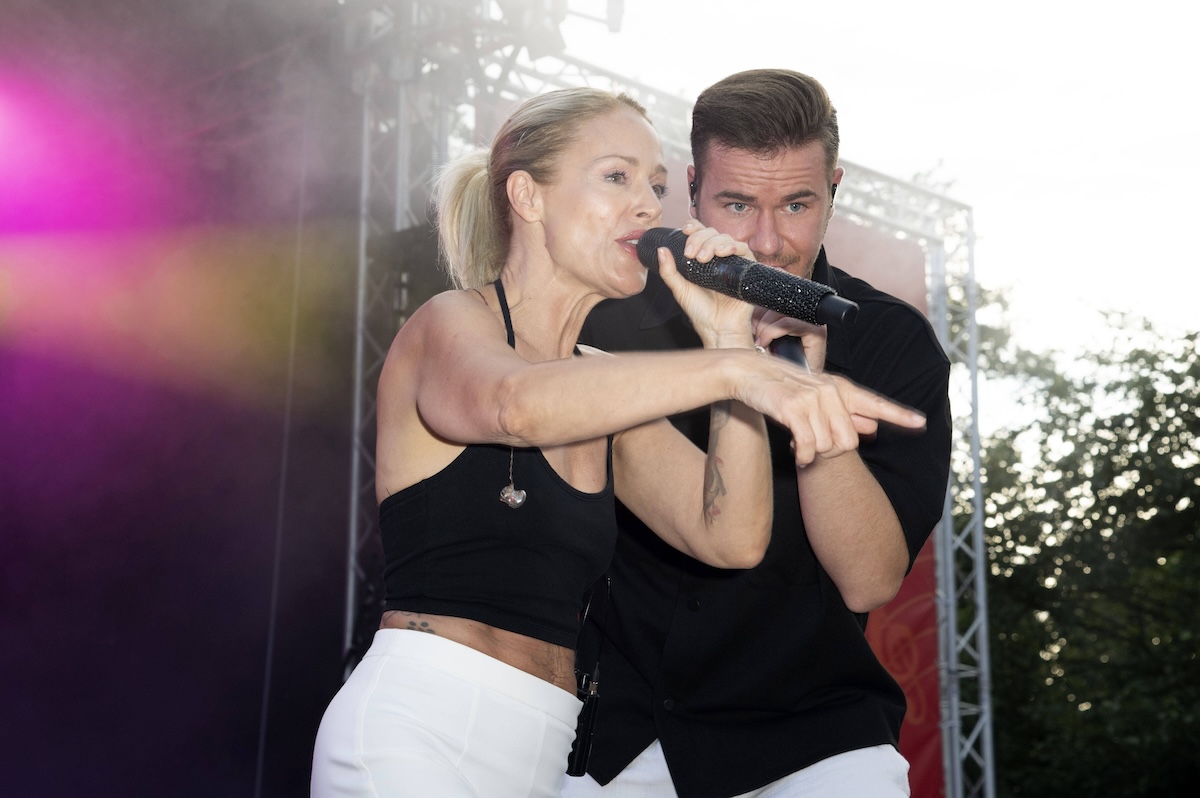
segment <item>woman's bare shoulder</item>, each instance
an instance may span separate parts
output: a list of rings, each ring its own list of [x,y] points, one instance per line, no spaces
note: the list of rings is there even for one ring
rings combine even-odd
[[[464,324],[487,323],[490,312],[484,295],[478,289],[451,289],[434,295],[417,308],[401,329],[400,334],[405,337],[424,334],[427,330],[461,329]]]
[[[442,322],[446,319],[471,318],[480,318],[492,315],[483,289],[471,289],[450,289],[434,295],[425,302],[413,314],[412,318],[427,317],[432,321]]]

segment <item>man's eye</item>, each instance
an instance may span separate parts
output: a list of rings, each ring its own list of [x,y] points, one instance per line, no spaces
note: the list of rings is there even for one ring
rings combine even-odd
[[[734,203],[730,203],[727,207],[732,211],[736,213],[744,213],[749,207],[744,203],[740,203],[736,202]]]
[[[790,213],[798,213],[804,210],[806,207],[803,203],[795,202],[796,203],[791,203],[787,206]]]

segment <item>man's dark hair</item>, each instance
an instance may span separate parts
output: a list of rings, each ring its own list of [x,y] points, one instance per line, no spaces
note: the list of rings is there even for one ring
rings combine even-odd
[[[831,177],[838,161],[839,137],[836,112],[822,84],[807,75],[784,69],[759,69],[736,73],[712,85],[700,94],[692,111],[691,148],[698,181],[713,146],[743,150],[767,157],[774,156],[785,150],[820,141],[825,151],[828,173]]]

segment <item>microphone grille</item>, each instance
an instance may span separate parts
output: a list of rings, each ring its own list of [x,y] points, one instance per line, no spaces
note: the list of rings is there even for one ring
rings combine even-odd
[[[661,247],[668,247],[678,263],[683,260],[683,253],[686,242],[686,236],[678,229],[661,227],[648,229],[640,238],[637,247],[638,258],[643,265],[651,269],[658,268],[657,250]]]

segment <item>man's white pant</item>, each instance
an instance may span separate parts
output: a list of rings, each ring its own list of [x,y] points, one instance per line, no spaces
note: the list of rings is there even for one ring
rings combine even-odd
[[[909,764],[892,745],[880,745],[833,756],[737,798],[907,798],[911,795],[908,780]],[[563,798],[677,798],[660,744],[657,739],[604,788],[590,777],[564,777]]]

